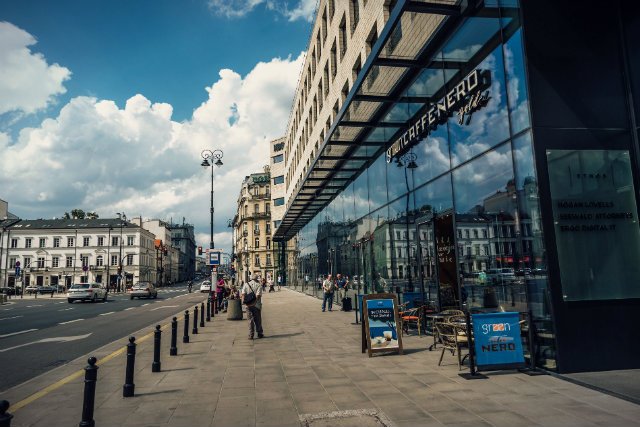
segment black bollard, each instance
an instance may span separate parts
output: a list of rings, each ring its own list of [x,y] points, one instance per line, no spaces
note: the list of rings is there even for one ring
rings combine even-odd
[[[213,292],[209,294],[209,299],[211,302],[211,318],[216,317],[214,310],[216,302],[216,300],[213,296]]]
[[[9,408],[10,407],[10,403],[6,400],[2,400],[1,402],[0,400],[0,427],[10,427],[13,416],[12,414],[6,412]]]
[[[160,354],[161,340],[161,333],[162,333],[160,325],[156,325],[154,333],[154,359],[152,363],[152,372],[160,372],[161,370]]]
[[[219,313],[218,300],[214,293],[214,310],[215,314],[217,314]]]
[[[185,314],[184,321],[185,319],[183,338],[183,343],[189,343],[189,314],[188,310],[185,310]]]
[[[210,313],[211,315],[210,306],[210,301],[207,297],[206,304],[206,319],[208,323],[209,321],[210,323],[211,319]]]
[[[126,374],[125,383],[123,387],[123,397],[130,397],[134,396],[135,387],[134,380],[135,358],[136,354],[136,350],[135,337],[129,337],[129,344],[127,344]]]
[[[193,323],[192,334],[198,334],[198,306],[196,305],[193,310],[194,314]]]
[[[98,368],[96,365],[97,358],[91,356],[88,360],[88,366],[85,367],[85,380],[83,405],[82,414],[82,419],[78,427],[95,427],[95,422],[93,418],[94,412],[95,396],[97,377],[97,372]]]
[[[177,331],[178,325],[177,318],[175,317],[174,316],[171,325],[171,339],[170,356],[176,356],[177,354]]]
[[[204,314],[205,307],[204,306],[204,302],[201,303],[200,312],[200,327],[203,328],[205,327],[204,316],[205,312]]]

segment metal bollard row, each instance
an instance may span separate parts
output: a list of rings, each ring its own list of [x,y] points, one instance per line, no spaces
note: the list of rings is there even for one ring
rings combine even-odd
[[[192,333],[193,335],[198,334],[198,306],[196,305],[193,310],[194,314]]]
[[[96,365],[97,359],[91,356],[88,360],[88,364],[85,368],[84,395],[83,401],[82,418],[81,422],[79,423],[79,427],[95,427],[95,422],[93,418],[94,412],[97,375],[98,368]]]
[[[123,387],[123,397],[133,397],[135,392],[134,375],[135,364],[136,350],[135,337],[129,337],[129,344],[127,344],[127,355],[126,364],[125,383]]]
[[[205,327],[204,314],[205,314],[204,311],[205,307],[204,306],[204,302],[201,303],[200,312],[200,327],[203,328]]]

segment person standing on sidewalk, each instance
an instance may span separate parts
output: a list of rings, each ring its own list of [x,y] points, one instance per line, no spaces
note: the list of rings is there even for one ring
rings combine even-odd
[[[338,291],[339,300],[340,300],[342,306],[344,306],[344,301],[346,297],[347,293],[347,280],[344,279],[341,274],[337,274],[336,284]],[[341,308],[342,311],[345,308]]]
[[[261,318],[261,311],[262,305],[261,301],[262,293],[262,287],[260,282],[260,278],[258,274],[253,274],[250,281],[243,285],[241,292],[241,300],[247,307],[247,311],[249,323],[249,339],[254,339],[254,333],[257,332],[259,339],[264,337]]]
[[[225,290],[225,282],[223,277],[221,276],[218,280],[216,286],[216,291],[215,289],[216,294],[217,306],[219,310],[223,310],[223,302]]]
[[[325,312],[326,306],[328,301],[328,310],[332,312],[332,306],[334,294],[334,285],[331,274],[330,274],[326,276],[326,279],[322,283],[323,297],[322,308],[322,312]]]

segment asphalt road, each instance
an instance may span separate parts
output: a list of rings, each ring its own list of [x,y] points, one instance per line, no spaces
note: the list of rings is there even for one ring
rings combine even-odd
[[[192,307],[205,299],[207,294],[197,292],[199,286],[194,285],[194,292],[189,294],[185,286],[159,290],[158,299],[139,299],[131,300],[128,295],[109,295],[108,301],[103,303],[76,302],[69,304],[66,299],[43,297],[36,299],[12,299],[10,304],[0,306],[0,392],[22,383],[34,377],[77,358],[115,340],[121,340],[126,344],[126,337],[144,327],[151,326],[171,315]]]

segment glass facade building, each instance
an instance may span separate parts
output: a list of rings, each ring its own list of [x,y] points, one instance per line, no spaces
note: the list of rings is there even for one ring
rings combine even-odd
[[[482,2],[446,2],[436,11],[432,3],[399,0],[329,133],[321,151],[276,234],[297,241],[296,261],[287,274],[289,284],[316,294],[323,275],[342,273],[359,293],[395,292],[408,304],[424,301],[437,309],[465,308],[471,311],[516,311],[532,315],[536,344],[535,363],[541,367],[562,372],[637,367],[631,353],[598,361],[593,350],[612,339],[604,337],[611,318],[597,326],[588,313],[615,313],[619,321],[638,307],[640,294],[638,262],[640,247],[637,208],[638,130],[633,119],[638,104],[626,103],[624,93],[589,92],[597,83],[580,74],[596,54],[582,49],[616,49],[616,66],[604,72],[598,83],[614,81],[631,84],[629,98],[638,93],[632,77],[640,58],[626,42],[639,15],[637,7],[615,2],[604,14],[568,2],[489,0]],[[598,102],[607,109],[622,105],[622,119],[614,126],[593,109]],[[421,24],[436,13],[441,20],[436,31],[424,40],[418,34]],[[610,35],[597,43],[590,39],[578,41],[595,21]],[[630,343],[635,333],[629,328],[616,338]],[[586,87],[578,96],[571,74]],[[561,48],[577,49],[563,62]],[[580,337],[582,327],[588,324],[594,334]],[[565,71],[550,70],[554,59]],[[545,7],[556,17],[541,18]]]

